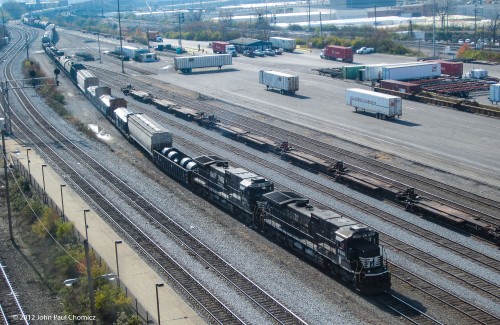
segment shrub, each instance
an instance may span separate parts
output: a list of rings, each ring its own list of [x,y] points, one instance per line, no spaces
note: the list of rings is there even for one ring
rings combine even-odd
[[[33,232],[41,239],[45,238],[48,233],[53,233],[58,225],[62,222],[59,215],[52,209],[46,206],[45,206],[43,210],[42,215],[32,226]]]

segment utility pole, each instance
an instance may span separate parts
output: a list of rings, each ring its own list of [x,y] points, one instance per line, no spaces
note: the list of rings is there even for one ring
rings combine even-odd
[[[374,24],[376,30],[377,28],[377,8],[375,5],[374,10]]]
[[[54,79],[58,86],[58,74],[61,72],[57,69],[54,70],[55,77],[45,77],[35,78],[34,71],[30,71],[30,76],[31,74],[33,78],[29,79],[13,80],[0,82],[0,102],[2,106],[4,111],[5,121],[5,134],[12,134],[11,116],[11,112],[10,107],[8,96],[8,90],[15,89],[36,88],[38,83],[33,82],[37,81],[49,79]],[[17,83],[21,83],[20,85],[14,86],[9,86],[8,82]]]
[[[322,35],[322,18],[321,11],[319,12],[320,24],[320,35]]]
[[[29,53],[28,38],[28,34],[26,34],[26,39],[25,43],[26,47],[26,59],[29,60]]]
[[[2,20],[3,34],[4,39],[6,36],[5,22],[4,18],[4,14],[3,7],[1,12],[2,14]]]
[[[99,57],[99,61],[102,65],[101,47],[100,46],[100,32],[97,34],[98,38],[98,45]]]
[[[179,29],[179,46],[181,50],[181,54],[182,52],[182,37],[181,26],[181,22],[184,22],[184,13],[179,13],[178,17]]]
[[[91,311],[91,316],[95,317],[96,315],[95,299],[94,295],[93,280],[91,270],[91,263],[89,251],[89,247],[87,239],[83,240],[84,245],[84,249],[86,261],[87,277],[88,283],[89,295]],[[96,321],[94,317],[92,324],[96,325]]]
[[[311,29],[311,4],[310,0],[308,0],[308,31],[312,30]]]
[[[436,0],[434,0],[433,3],[433,43],[433,57],[436,57],[436,53],[435,38],[435,14],[436,4]]]
[[[5,125],[1,125],[2,148],[4,164],[5,188],[6,186],[6,199],[7,207],[8,219],[9,229],[10,239],[14,244],[14,239],[12,225],[12,220],[10,204],[10,198],[8,177],[7,166],[7,160],[5,142],[5,134],[6,130]]]
[[[118,15],[119,29],[120,47],[121,57],[121,61],[122,73],[125,73],[124,68],[124,56],[123,51],[122,36],[121,23],[120,4],[120,0],[118,0]]]
[[[147,40],[148,52],[150,51],[150,47],[149,32],[149,27],[147,27],[147,32],[146,36]]]

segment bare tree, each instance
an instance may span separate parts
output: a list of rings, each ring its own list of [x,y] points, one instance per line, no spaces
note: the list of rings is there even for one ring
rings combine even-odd
[[[439,18],[441,21],[441,28],[445,29],[445,27],[447,27],[446,23],[450,14],[456,5],[456,4],[455,0],[437,0],[435,3],[435,8],[436,14]]]
[[[489,28],[491,31],[492,37],[491,42],[493,45],[496,41],[496,35],[497,31],[500,27],[499,21],[500,17],[500,14],[497,13],[494,19],[491,19]]]

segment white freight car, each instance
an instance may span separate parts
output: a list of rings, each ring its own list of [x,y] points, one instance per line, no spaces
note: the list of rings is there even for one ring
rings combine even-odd
[[[402,99],[399,97],[385,94],[363,89],[353,88],[346,90],[346,95],[345,99],[347,105],[354,107],[356,111],[361,110],[376,114],[376,118],[382,119],[398,117],[402,117]]]
[[[406,64],[387,66],[382,69],[382,79],[387,80],[406,80],[428,78],[433,78],[441,76],[441,64],[437,62],[431,62],[429,63],[424,63]]]
[[[178,57],[174,57],[174,67],[176,71],[179,70],[183,73],[188,73],[192,71],[192,69],[197,68],[218,67],[220,71],[222,66],[227,65],[232,65],[232,54],[218,54],[216,55],[196,56]]]
[[[134,114],[128,116],[128,126],[130,137],[134,141],[147,151],[151,156],[154,149],[159,151],[166,147],[172,147],[172,132],[153,121],[151,118],[144,114]]]
[[[296,48],[296,40],[294,39],[278,37],[270,37],[269,40],[272,44],[272,48],[282,48],[284,51],[289,52],[293,52]]]
[[[82,70],[77,70],[77,83],[79,88],[84,92],[85,92],[88,87],[94,86],[98,86],[99,84],[99,79],[92,74],[89,70],[84,69]]]
[[[279,89],[281,94],[285,94],[286,93],[294,95],[299,89],[299,77],[297,76],[275,71],[267,70],[259,70],[259,83],[265,85],[266,85],[267,89],[272,88]]]

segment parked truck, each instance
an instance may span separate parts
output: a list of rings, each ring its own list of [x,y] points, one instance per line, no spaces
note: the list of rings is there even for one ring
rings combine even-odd
[[[294,39],[278,37],[270,37],[269,40],[272,44],[272,48],[275,49],[283,49],[283,51],[288,52],[293,52],[296,48],[296,40]]]
[[[339,59],[344,62],[351,63],[353,62],[353,52],[352,48],[348,47],[339,46],[333,45],[327,45],[322,51],[320,55],[321,60],[322,59],[333,60],[337,60]]]
[[[294,95],[299,89],[299,77],[297,76],[275,71],[267,70],[259,70],[259,83],[265,85],[266,85],[267,89],[272,88],[279,90],[281,94],[289,94]]]
[[[179,70],[183,73],[188,73],[192,71],[192,69],[199,68],[218,67],[221,71],[221,67],[225,65],[232,65],[232,54],[218,54],[216,55],[194,56],[178,57],[174,57],[174,67],[177,72]]]
[[[149,41],[158,42],[163,42],[163,40],[161,36],[160,36],[158,31],[147,31],[147,37]]]
[[[368,90],[356,88],[351,88],[346,90],[345,100],[347,105],[354,107],[356,111],[361,110],[376,114],[377,119],[384,119],[398,117],[402,117],[402,99],[397,96],[389,95]]]
[[[215,41],[216,42],[212,42],[212,45],[213,53],[218,54],[230,54],[234,57],[238,56],[236,50],[235,46],[227,42]]]

